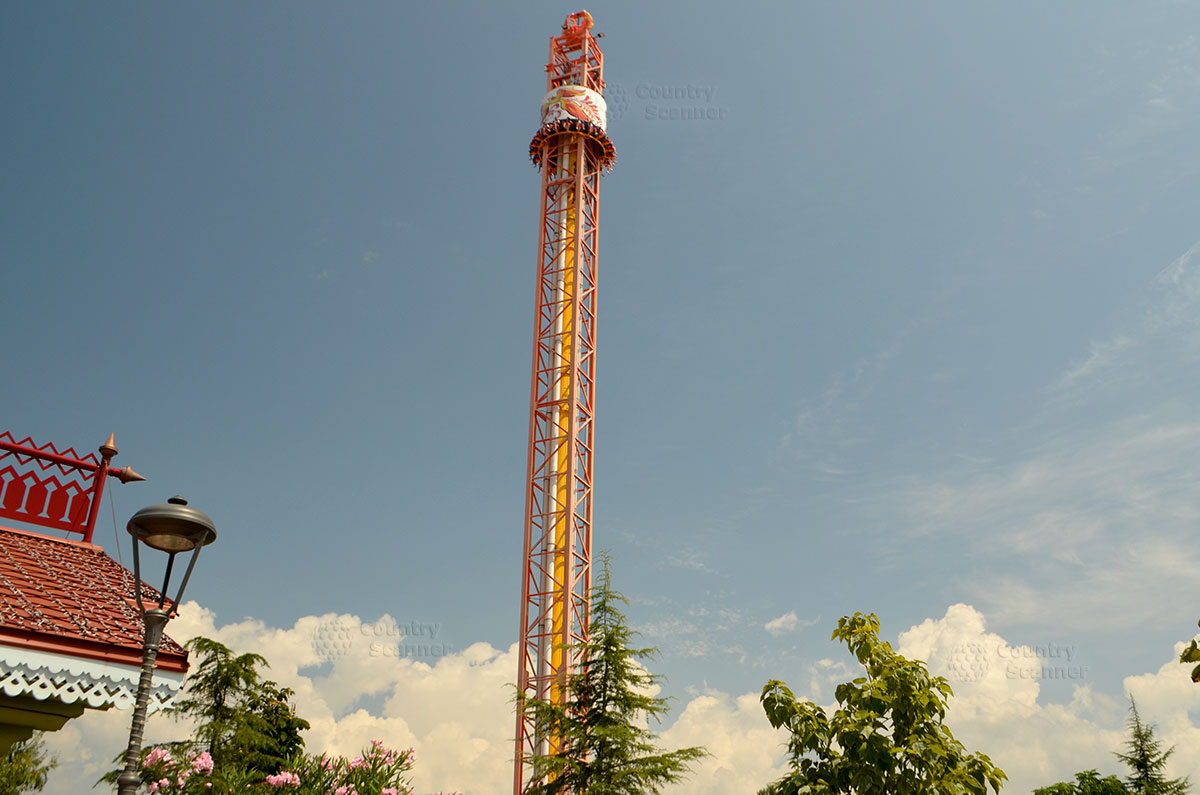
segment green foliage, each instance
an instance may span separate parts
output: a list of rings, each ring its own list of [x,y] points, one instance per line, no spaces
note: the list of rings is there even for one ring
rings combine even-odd
[[[413,750],[393,751],[377,740],[357,758],[300,755],[288,762],[286,771],[257,778],[246,768],[229,767],[224,773],[216,771],[207,752],[175,754],[164,748],[153,749],[142,757],[141,771],[146,793],[157,795],[350,795],[374,795],[411,795],[412,791],[406,773],[412,769]]]
[[[208,756],[204,766],[211,764],[211,781],[217,788],[213,792],[243,791],[247,784],[263,781],[266,776],[280,771],[289,761],[302,755],[304,744],[301,733],[311,725],[295,714],[289,701],[295,693],[261,677],[259,669],[269,665],[263,656],[251,653],[236,655],[226,646],[210,638],[196,637],[186,644],[190,652],[198,658],[189,674],[184,692],[170,712],[175,718],[190,718],[198,723],[192,739],[143,748],[142,762],[154,755],[155,764],[141,766],[142,780],[148,784],[157,780],[157,766],[182,764],[185,768],[202,753]],[[117,780],[124,766],[124,752],[114,760],[120,767],[99,779],[116,789]],[[193,778],[191,786],[198,786],[199,778]]]
[[[198,722],[194,740],[211,755],[216,770],[221,774],[232,768],[243,768],[260,778],[281,769],[284,763],[303,751],[303,741],[300,732],[309,728],[309,722],[295,716],[290,705],[291,691],[261,677],[259,667],[269,667],[266,658],[254,653],[236,655],[226,646],[212,639],[197,636],[187,643],[188,650],[201,658],[189,675],[184,696],[171,711],[178,717],[190,717]]]
[[[1164,774],[1165,765],[1175,749],[1162,750],[1160,741],[1154,736],[1153,727],[1142,722],[1134,701],[1131,696],[1129,726],[1131,736],[1126,745],[1129,752],[1116,754],[1131,771],[1126,780],[1129,791],[1143,795],[1184,795],[1190,791],[1190,784],[1187,779],[1167,779]]]
[[[28,793],[40,792],[46,784],[49,772],[57,765],[57,760],[48,754],[45,748],[43,739],[40,733],[35,733],[31,739],[15,744],[6,757],[0,758],[0,793],[7,795],[24,795]]]
[[[1187,779],[1166,779],[1163,770],[1174,749],[1162,750],[1160,741],[1155,738],[1152,726],[1142,722],[1134,701],[1131,696],[1129,722],[1130,738],[1126,744],[1129,753],[1116,753],[1117,757],[1125,763],[1131,772],[1123,784],[1114,774],[1101,779],[1094,769],[1076,774],[1076,783],[1060,783],[1035,790],[1033,795],[1124,795],[1128,793],[1138,793],[1142,795],[1186,795],[1191,789]]]
[[[668,710],[668,700],[646,694],[662,677],[650,674],[637,662],[657,655],[655,648],[629,648],[636,634],[630,630],[617,604],[628,601],[611,587],[610,565],[606,556],[601,574],[592,590],[588,641],[582,646],[583,661],[570,678],[566,703],[560,705],[531,699],[523,702],[547,736],[561,740],[558,753],[533,759],[533,780],[539,782],[526,791],[532,795],[585,792],[589,795],[640,795],[660,792],[663,785],[683,780],[693,763],[708,754],[699,746],[664,752],[658,748],[655,734],[640,724],[650,717],[659,723]]]
[[[1195,639],[1193,639],[1190,644],[1181,654],[1180,659],[1180,663],[1200,663],[1200,650]],[[1200,665],[1196,665],[1191,672],[1191,678],[1193,682],[1200,682]]]
[[[1101,779],[1098,772],[1094,769],[1076,773],[1076,783],[1061,782],[1047,787],[1035,789],[1033,795],[1128,795],[1129,791],[1116,775],[1110,775]]]
[[[281,688],[269,680],[261,683],[257,690],[248,695],[238,725],[229,741],[227,757],[238,760],[239,765],[263,775],[280,771],[288,761],[303,753],[304,741],[299,733],[311,727],[308,722],[296,716],[290,701],[295,693],[287,688]]]
[[[201,655],[201,659],[189,674],[184,695],[170,711],[177,717],[189,717],[199,722],[195,734],[196,740],[209,752],[218,768],[223,767],[228,757],[227,750],[244,723],[241,717],[245,706],[261,686],[262,680],[258,669],[269,665],[263,656],[250,653],[234,656],[232,650],[217,641],[202,637],[195,637],[185,645],[193,655]]]
[[[391,750],[376,740],[356,758],[320,756],[302,756],[287,766],[288,772],[268,778],[268,784],[277,788],[276,792],[293,792],[297,795],[327,795],[338,792],[355,793],[380,793],[400,795],[409,795],[412,791],[407,773],[412,769],[414,758],[413,749],[401,751]]]
[[[761,701],[771,725],[789,730],[790,774],[760,791],[760,795],[851,795],[984,795],[989,787],[997,793],[1007,776],[982,753],[968,753],[943,722],[952,688],[943,677],[931,676],[922,662],[904,658],[878,637],[879,623],[875,614],[841,618],[831,638],[845,642],[867,674],[837,687],[835,693],[839,707],[830,715],[812,702],[798,700],[782,681],[770,680],[763,689]]]

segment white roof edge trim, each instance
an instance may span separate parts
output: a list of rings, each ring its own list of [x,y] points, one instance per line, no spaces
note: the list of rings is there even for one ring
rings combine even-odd
[[[141,668],[122,664],[78,657],[52,652],[39,651],[0,644],[0,693],[10,696],[30,696],[40,700],[53,699],[66,703],[82,702],[89,708],[132,708],[135,704]],[[183,686],[185,674],[155,670],[148,709],[151,713],[170,706]]]

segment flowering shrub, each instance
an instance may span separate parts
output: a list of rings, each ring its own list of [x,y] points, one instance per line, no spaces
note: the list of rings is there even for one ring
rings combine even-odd
[[[400,751],[389,749],[378,739],[358,757],[300,756],[285,770],[265,777],[264,781],[252,782],[238,772],[214,775],[212,759],[207,752],[174,757],[169,750],[157,747],[145,755],[142,764],[142,780],[147,783],[146,793],[158,795],[300,795],[412,795],[409,779],[404,776],[412,767],[415,752],[411,749]]]
[[[209,778],[213,771],[213,761],[208,752],[190,753],[178,758],[174,757],[170,751],[164,748],[154,748],[145,755],[142,761],[142,780],[148,784],[146,793],[177,793],[184,794],[212,792],[212,785]]]

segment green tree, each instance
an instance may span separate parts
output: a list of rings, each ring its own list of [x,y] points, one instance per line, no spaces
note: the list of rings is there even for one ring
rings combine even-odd
[[[308,722],[296,716],[291,702],[294,692],[287,688],[280,688],[273,682],[268,680],[261,683],[258,689],[247,698],[244,710],[239,717],[240,724],[231,737],[226,752],[227,758],[236,759],[239,765],[251,771],[264,775],[278,772],[291,760],[302,753],[305,744],[299,732],[311,727]]]
[[[588,641],[582,645],[582,661],[577,672],[570,677],[566,703],[560,705],[529,699],[523,705],[534,713],[536,723],[550,736],[560,738],[559,753],[532,759],[534,785],[527,791],[532,795],[585,792],[589,795],[645,795],[660,792],[662,786],[684,779],[694,762],[708,755],[704,748],[694,747],[665,752],[658,748],[656,734],[640,725],[651,717],[658,723],[668,711],[668,700],[647,694],[662,677],[650,674],[639,662],[657,656],[656,648],[629,648],[637,633],[630,630],[618,605],[628,601],[612,588],[609,559],[605,556],[601,574],[592,590]]]
[[[1130,792],[1116,775],[1110,775],[1101,779],[1098,772],[1094,769],[1076,773],[1076,783],[1058,783],[1047,787],[1035,789],[1033,795],[1126,795]]]
[[[1197,643],[1196,639],[1193,638],[1189,646],[1185,648],[1180,657],[1180,663],[1200,663],[1200,648]],[[1196,665],[1191,672],[1191,678],[1193,682],[1200,683],[1200,665]]]
[[[1117,753],[1118,758],[1124,762],[1131,772],[1126,779],[1129,791],[1143,795],[1184,795],[1190,791],[1190,782],[1186,779],[1167,779],[1164,773],[1165,765],[1175,749],[1162,750],[1161,743],[1154,735],[1153,726],[1142,722],[1132,696],[1130,702],[1130,714],[1128,725],[1131,736],[1127,743],[1128,753]]]
[[[29,740],[15,744],[6,756],[0,759],[0,793],[7,795],[23,795],[42,791],[47,782],[49,772],[57,765],[57,760],[46,751],[41,733],[35,733]]]
[[[156,749],[172,752],[172,758],[194,757],[197,752],[207,752],[211,758],[213,779],[230,790],[241,791],[247,783],[262,782],[267,775],[278,773],[290,761],[303,755],[304,744],[301,732],[309,728],[308,722],[296,716],[291,705],[292,691],[262,677],[259,669],[270,666],[263,656],[251,653],[237,655],[222,643],[205,637],[195,637],[185,645],[198,659],[189,674],[184,692],[169,712],[178,719],[191,718],[197,725],[192,739],[148,747],[143,750],[143,761]],[[115,786],[121,770],[113,770],[99,780]],[[151,771],[143,767],[142,774],[145,781],[151,781]],[[114,761],[123,762],[123,753]]]
[[[212,757],[215,766],[220,770],[229,759],[228,749],[235,735],[244,729],[244,708],[263,685],[259,667],[269,667],[267,660],[261,655],[250,653],[235,656],[231,649],[215,640],[203,637],[195,637],[186,643],[189,652],[202,657],[189,675],[183,696],[170,711],[177,717],[190,717],[198,722],[194,738]]]
[[[875,614],[841,618],[831,638],[845,642],[867,674],[837,687],[834,693],[839,706],[831,715],[812,702],[798,700],[782,681],[772,680],[765,685],[761,699],[771,725],[789,730],[790,773],[761,791],[759,795],[835,795],[952,795],[985,794],[989,786],[997,793],[1007,776],[982,753],[968,753],[943,722],[952,688],[942,676],[931,676],[923,662],[904,658],[878,637],[879,623]]]
[[[309,722],[295,716],[290,703],[293,692],[261,677],[259,669],[270,666],[263,656],[251,653],[236,655],[226,646],[210,638],[195,637],[186,644],[189,650],[201,659],[189,676],[184,696],[171,711],[178,717],[190,717],[198,722],[194,738],[211,756],[218,774],[234,767],[244,769],[260,777],[279,771],[284,764],[303,750],[301,732],[309,728]]]

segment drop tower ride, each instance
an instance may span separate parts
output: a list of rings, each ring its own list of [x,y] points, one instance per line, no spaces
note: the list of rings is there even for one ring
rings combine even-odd
[[[596,295],[599,177],[612,168],[616,152],[606,132],[602,52],[592,32],[592,16],[583,10],[567,17],[559,35],[551,38],[541,125],[529,146],[530,159],[541,169],[540,221],[531,392],[521,594],[514,795],[522,795],[532,783],[531,758],[558,753],[561,739],[543,730],[521,704],[525,697],[561,704],[568,700],[567,680],[581,661],[580,645],[587,641],[589,596],[592,579],[592,500]]]

